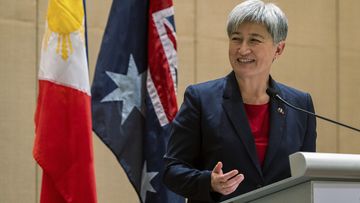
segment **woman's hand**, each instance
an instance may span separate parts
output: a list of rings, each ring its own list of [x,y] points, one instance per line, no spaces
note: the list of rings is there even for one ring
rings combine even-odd
[[[226,195],[230,194],[235,191],[238,186],[244,179],[244,178],[243,174],[239,174],[238,170],[233,170],[227,173],[223,174],[222,167],[223,167],[222,162],[218,162],[214,168],[211,174],[211,184],[212,190],[222,194]]]

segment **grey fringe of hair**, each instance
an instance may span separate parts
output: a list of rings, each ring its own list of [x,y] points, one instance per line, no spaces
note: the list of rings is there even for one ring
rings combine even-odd
[[[276,44],[286,39],[288,30],[288,22],[286,17],[279,7],[272,3],[265,3],[260,0],[247,0],[242,3],[238,4],[230,13],[228,17],[227,28],[227,33],[229,37],[232,33],[236,31],[241,24],[245,22],[259,23],[265,25],[273,40]]]

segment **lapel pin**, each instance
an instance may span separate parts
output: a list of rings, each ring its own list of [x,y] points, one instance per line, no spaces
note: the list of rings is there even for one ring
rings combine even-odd
[[[283,109],[284,108],[278,107],[277,112],[278,110],[278,114],[279,113],[282,115],[286,114],[285,113]]]

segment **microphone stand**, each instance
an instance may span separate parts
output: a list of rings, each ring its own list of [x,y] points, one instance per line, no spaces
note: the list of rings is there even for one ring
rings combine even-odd
[[[295,106],[287,102],[287,101],[280,97],[278,93],[272,88],[268,88],[266,91],[269,96],[274,98],[280,101],[290,107],[296,110],[312,115],[316,117],[327,121],[344,127],[348,128],[357,132],[360,132],[360,129],[344,124],[328,118],[324,117],[320,115],[318,115],[312,112],[310,112]]]

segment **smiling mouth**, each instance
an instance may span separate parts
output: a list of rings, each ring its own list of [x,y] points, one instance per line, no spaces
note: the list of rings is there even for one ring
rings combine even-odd
[[[240,58],[238,58],[237,61],[239,63],[248,64],[246,63],[251,63],[255,62],[255,59]]]

